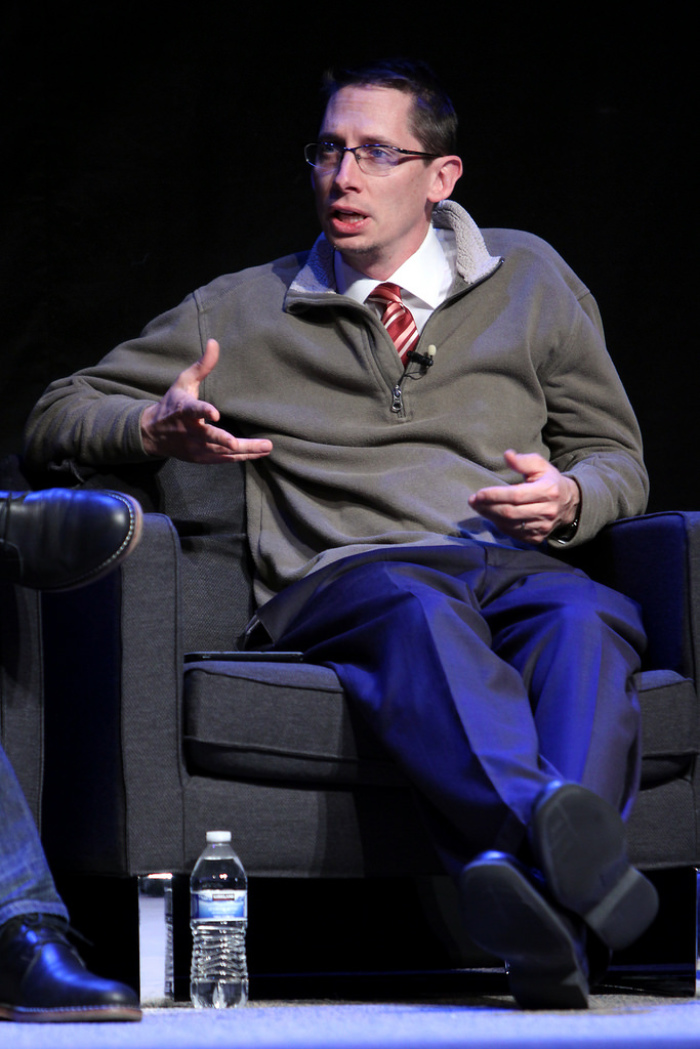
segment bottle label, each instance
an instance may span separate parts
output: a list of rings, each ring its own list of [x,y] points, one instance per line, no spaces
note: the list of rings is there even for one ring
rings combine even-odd
[[[191,919],[196,920],[206,920],[210,919],[223,920],[247,920],[247,890],[242,890],[200,890],[191,894]]]

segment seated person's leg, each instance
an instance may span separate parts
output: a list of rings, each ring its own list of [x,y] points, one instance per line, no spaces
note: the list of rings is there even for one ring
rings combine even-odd
[[[54,885],[29,808],[5,753],[0,747],[0,1019],[27,1021],[136,1020],[142,1018],[137,995],[127,986],[91,974],[67,939],[68,915]],[[0,492],[0,578],[39,588],[64,589],[92,581],[113,567],[134,548],[139,536],[142,510],[133,499],[106,493],[53,490],[28,496]]]
[[[493,633],[493,650],[519,672],[530,697],[538,737],[540,758],[551,769],[553,777],[582,784],[607,800],[627,817],[637,791],[640,767],[640,713],[632,676],[638,671],[646,641],[638,607],[626,597],[590,580],[584,574],[546,558],[547,572],[521,573],[518,584],[485,603],[482,612]]]
[[[490,651],[490,633],[465,581],[423,565],[375,561],[351,567],[316,590],[276,646],[305,651],[307,661],[333,666],[354,704],[420,792],[457,828],[461,847],[458,855],[444,858],[454,873],[483,848],[496,847],[516,852],[525,838],[532,803],[552,777],[539,768],[537,740],[527,694],[519,674]],[[475,588],[483,559],[480,547],[473,550]]]
[[[0,839],[2,846],[0,857],[0,926],[17,915],[36,913],[51,914],[68,921],[68,914],[55,888],[29,808],[4,750],[0,746]]]
[[[136,994],[127,986],[90,974],[67,939],[68,915],[53,883],[30,812],[4,751],[0,747],[0,839],[2,846],[0,857],[0,1019],[31,1021],[69,1020],[138,1020],[141,1014]]]
[[[645,640],[638,611],[634,603],[562,565],[560,572],[554,562],[545,573],[521,574],[517,585],[487,602],[483,612],[493,631],[494,649],[520,672],[529,692],[544,765],[566,782],[553,781],[535,801],[529,831],[534,872],[519,865],[512,857],[496,852],[486,853],[466,867],[460,879],[467,926],[476,943],[509,960],[511,989],[521,1004],[532,1007],[585,1007],[589,980],[603,974],[611,950],[628,946],[646,929],[657,911],[656,890],[627,860],[623,822],[619,814],[628,815],[637,789],[639,772],[639,710],[631,676],[639,667]]]
[[[626,861],[623,824],[617,811],[595,793],[560,780],[581,777],[595,787],[599,782],[621,808],[629,806],[636,784],[638,718],[635,698],[628,686],[644,642],[635,607],[615,594],[603,609],[589,596],[596,585],[564,568],[565,587],[558,581],[558,563],[535,553],[506,557],[502,572],[486,571],[493,551],[458,577],[426,567],[389,561],[359,565],[320,586],[277,645],[305,650],[308,660],[334,666],[347,692],[427,800],[446,818],[435,839],[454,874],[481,848],[502,850],[497,859],[480,859],[465,868],[466,921],[474,939],[494,954],[506,948],[515,959],[513,990],[523,1005],[585,1005],[590,971],[583,917],[604,942],[589,934],[588,946],[604,969],[607,949],[635,939],[652,919],[656,905],[654,889]],[[511,858],[518,851],[528,855],[528,831],[536,857],[554,887],[567,898],[560,909],[548,885],[539,884]],[[570,847],[578,870],[584,870],[585,892],[571,885]],[[568,809],[574,810],[583,832],[571,835],[566,826]],[[587,668],[575,667],[569,650],[575,640]],[[583,591],[590,597],[573,614],[568,605]],[[551,573],[544,586],[536,578],[544,563]],[[580,632],[583,619],[589,624],[585,645]],[[591,840],[606,842],[602,851],[591,848]],[[610,920],[613,911],[627,914],[623,921]],[[491,624],[500,656],[492,651]],[[559,821],[565,827],[558,836],[551,828]],[[560,706],[554,699],[567,683]],[[563,774],[553,760],[561,755]],[[567,739],[575,741],[569,756]]]

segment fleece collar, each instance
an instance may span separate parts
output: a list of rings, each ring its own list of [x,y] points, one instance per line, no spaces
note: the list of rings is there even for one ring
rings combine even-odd
[[[477,283],[491,274],[501,264],[501,259],[490,255],[480,230],[466,210],[453,201],[447,200],[437,204],[433,212],[433,224],[438,228],[452,229],[455,233],[457,253],[456,258],[457,272],[467,285]],[[315,243],[306,262],[291,285],[287,294],[286,307],[292,306],[296,300],[335,293],[335,282],[333,258],[335,251],[322,233]]]

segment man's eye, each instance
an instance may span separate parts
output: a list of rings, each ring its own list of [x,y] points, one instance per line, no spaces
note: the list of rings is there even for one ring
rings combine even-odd
[[[320,143],[317,148],[317,154],[319,157],[328,158],[336,157],[339,152],[339,147],[333,143]]]
[[[388,148],[376,145],[372,145],[363,147],[363,154],[369,159],[376,162],[383,163],[390,162],[392,158],[392,153]]]

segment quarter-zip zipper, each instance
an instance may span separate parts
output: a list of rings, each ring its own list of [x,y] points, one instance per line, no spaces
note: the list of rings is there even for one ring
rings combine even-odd
[[[492,276],[502,266],[504,259],[500,258],[496,266],[473,283],[462,289],[458,293],[450,295],[433,312],[428,320],[426,327],[430,325],[435,315],[458,298],[473,291]],[[402,386],[406,375],[406,371],[391,388],[391,413],[395,415],[403,414],[405,410]],[[366,313],[366,307],[359,304],[354,300],[341,296],[344,305],[348,305],[362,313]],[[425,338],[425,328],[419,339],[418,346]],[[379,319],[374,317],[380,328],[386,333]]]
[[[497,266],[472,284],[455,295],[450,295],[436,308],[428,319],[426,329],[435,315],[454,300],[472,291],[491,277],[501,266],[504,260],[501,258]],[[402,376],[392,389],[392,395],[391,412],[398,415],[404,411],[404,404],[402,386],[407,374],[405,370]],[[424,339],[425,329],[418,340],[417,348]]]
[[[397,414],[401,413],[403,409],[403,396],[401,386],[403,379],[393,387],[392,394],[393,399],[392,400],[391,411]]]

